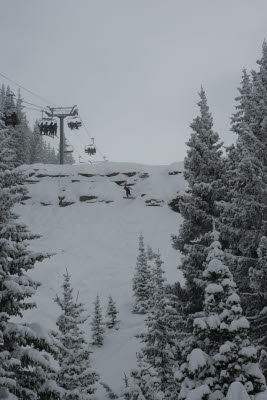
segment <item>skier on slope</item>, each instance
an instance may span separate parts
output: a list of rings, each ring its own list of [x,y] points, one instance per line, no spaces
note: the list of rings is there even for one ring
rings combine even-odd
[[[124,188],[126,192],[126,197],[129,197],[131,194],[131,190],[130,189],[126,184],[125,182]]]

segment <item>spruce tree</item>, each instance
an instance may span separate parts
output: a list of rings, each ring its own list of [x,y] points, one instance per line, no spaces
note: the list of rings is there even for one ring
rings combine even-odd
[[[144,244],[144,238],[142,234],[140,234],[139,239],[139,253],[137,259],[136,267],[135,272],[133,279],[133,291],[135,299],[134,300],[133,313],[139,313],[144,314],[149,310],[151,298],[151,273],[150,268],[148,264],[147,257]]]
[[[147,245],[147,250],[146,254],[147,252],[147,257],[148,261],[153,261],[153,260],[155,257],[155,253],[153,251],[152,247],[149,245]]]
[[[38,163],[44,163],[44,151],[43,138],[41,134],[40,133],[40,129],[38,125],[38,121],[36,121],[33,130],[32,134],[30,138],[30,162],[31,164]]]
[[[218,232],[212,231],[212,244],[210,245],[203,277],[205,284],[205,297],[203,313],[194,319],[194,331],[190,343],[182,354],[184,361],[175,375],[181,386],[179,400],[185,400],[198,394],[198,399],[223,399],[226,394],[231,383],[237,381],[241,383],[250,395],[265,391],[265,379],[258,365],[257,349],[250,344],[249,335],[249,322],[243,315],[240,303],[240,298],[236,292],[236,285],[228,267],[224,264],[225,254],[221,248]]]
[[[72,146],[68,144],[66,137],[64,137],[64,164],[74,164],[75,162],[75,158],[74,160],[73,154],[72,152],[68,153],[65,151],[68,151]],[[59,164],[60,158],[60,151],[58,150],[56,157],[57,161],[56,163]]]
[[[84,315],[85,312],[84,305],[77,300],[73,300],[73,290],[70,284],[70,276],[67,270],[64,275],[63,290],[63,298],[56,297],[55,301],[60,306],[62,313],[57,320],[57,324],[60,334],[57,336],[61,344],[60,349],[60,355],[59,359],[60,369],[58,376],[58,383],[64,390],[64,399],[69,400],[88,400],[92,399],[96,389],[95,385],[98,379],[97,373],[90,368],[90,355],[88,343],[86,342],[84,333],[81,327],[87,319]]]
[[[173,376],[173,370],[177,357],[177,336],[176,326],[177,314],[171,303],[169,298],[165,290],[165,284],[163,276],[162,262],[157,254],[156,270],[157,272],[154,276],[156,284],[153,288],[152,302],[153,306],[147,316],[146,321],[146,331],[138,336],[144,345],[139,353],[137,357],[138,367],[135,371],[132,371],[131,376],[134,381],[134,385],[131,391],[131,396],[150,400],[158,398],[175,398],[175,384]]]
[[[232,130],[238,135],[236,145],[229,148],[225,175],[226,195],[224,201],[220,203],[220,224],[221,238],[223,246],[229,255],[229,261],[236,281],[242,293],[250,291],[248,276],[249,269],[256,266],[258,261],[257,251],[260,240],[266,231],[267,211],[267,203],[265,193],[267,189],[266,172],[264,149],[264,144],[261,140],[261,130],[258,125],[262,125],[259,120],[255,126],[256,109],[255,98],[255,89],[252,84],[245,70],[244,69],[241,85],[239,89],[240,94],[237,98],[236,112],[232,118]],[[267,84],[266,86],[266,97],[267,95]]]
[[[59,392],[54,380],[55,372],[51,366],[48,354],[57,354],[52,337],[36,324],[19,323],[14,317],[23,318],[24,311],[36,307],[35,303],[30,300],[35,293],[40,284],[32,279],[27,273],[34,268],[35,261],[42,261],[47,255],[40,253],[34,253],[27,248],[28,241],[38,237],[29,232],[26,226],[18,223],[16,215],[12,212],[12,207],[21,197],[25,190],[19,187],[24,181],[24,177],[17,171],[12,169],[14,164],[13,153],[10,147],[10,130],[5,128],[0,119],[0,386],[7,392],[14,393],[20,400],[51,399],[59,399]]]
[[[257,252],[258,254],[258,262],[256,267],[251,267],[249,271],[250,286],[253,293],[249,293],[250,309],[253,309],[254,313],[248,318],[252,325],[251,334],[252,338],[259,344],[262,350],[261,363],[261,367],[267,379],[267,334],[266,330],[267,322],[267,256],[267,237],[263,236],[260,241],[260,244]]]
[[[99,294],[97,294],[96,299],[94,303],[94,314],[93,319],[91,324],[92,336],[92,340],[93,338],[92,344],[100,347],[101,346],[103,345],[104,337],[103,338],[104,331],[104,327],[102,315],[102,310],[100,304],[100,299]]]
[[[15,157],[17,165],[28,164],[30,163],[30,145],[31,133],[25,113],[23,112],[23,108],[22,99],[19,90],[16,103],[13,108],[8,111],[11,112],[15,111],[19,122],[15,127],[9,128],[11,129],[14,142],[14,148],[16,155]]]
[[[166,284],[165,285],[166,280],[164,276],[165,272],[162,267],[163,263],[160,253],[154,255],[154,264],[151,269],[151,274],[153,290],[162,293],[164,293]]]
[[[108,319],[107,322],[107,326],[108,328],[112,328],[115,327],[118,321],[117,322],[117,317],[118,313],[115,302],[112,298],[113,297],[109,296],[108,301],[108,303],[106,315]]]
[[[202,277],[203,267],[207,254],[208,238],[208,234],[211,230],[213,218],[219,215],[216,204],[223,196],[222,183],[224,166],[222,156],[222,144],[217,133],[213,131],[213,120],[207,102],[205,91],[202,87],[199,94],[200,98],[198,104],[200,111],[200,115],[195,118],[191,124],[192,132],[191,136],[187,144],[189,148],[184,163],[185,170],[184,175],[188,183],[191,193],[182,197],[180,204],[180,208],[184,221],[180,229],[178,236],[173,236],[173,244],[174,248],[180,250],[184,257],[182,261],[181,269],[186,280],[186,289],[188,297],[188,301],[186,307],[186,313],[192,313],[202,309],[203,295],[203,281]]]

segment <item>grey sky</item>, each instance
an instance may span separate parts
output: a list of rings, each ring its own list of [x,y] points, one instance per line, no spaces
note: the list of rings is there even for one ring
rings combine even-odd
[[[190,134],[189,124],[197,112],[198,93],[201,83],[205,87],[217,130],[227,145],[235,139],[229,129],[229,118],[233,109],[234,99],[243,66],[250,70],[256,67],[256,61],[261,55],[261,46],[267,31],[267,0],[261,0],[175,0],[0,0],[0,26],[1,72],[56,104],[67,105],[78,104],[82,116],[101,151],[112,161],[127,161],[154,164],[164,164],[183,159],[186,152],[185,142]],[[83,145],[89,142],[83,130],[78,133],[67,132],[67,136],[84,158]],[[25,100],[42,105],[40,100],[23,93]],[[0,82],[7,83],[0,78]]]

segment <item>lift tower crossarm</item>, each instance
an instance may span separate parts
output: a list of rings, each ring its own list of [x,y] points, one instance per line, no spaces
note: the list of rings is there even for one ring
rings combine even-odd
[[[68,117],[72,117],[78,115],[78,110],[76,105],[75,105],[71,107],[46,107],[51,111],[45,111],[45,112],[49,117],[54,118],[56,117],[59,118],[60,124],[60,164],[64,164],[64,118]]]

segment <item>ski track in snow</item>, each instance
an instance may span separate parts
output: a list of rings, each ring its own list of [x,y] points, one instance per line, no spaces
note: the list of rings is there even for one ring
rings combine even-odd
[[[60,177],[28,178],[41,180],[38,184],[28,185],[30,199],[14,207],[20,217],[20,221],[26,223],[32,233],[40,234],[41,238],[30,242],[30,248],[37,251],[57,253],[41,263],[37,263],[35,269],[29,274],[42,283],[34,299],[37,304],[37,309],[25,312],[25,319],[30,322],[38,322],[48,329],[54,328],[60,310],[53,300],[56,294],[61,294],[62,276],[67,268],[71,276],[71,281],[75,293],[79,292],[79,299],[85,303],[90,316],[85,326],[88,342],[91,338],[90,324],[95,296],[99,293],[104,316],[106,311],[108,297],[109,293],[116,302],[119,313],[119,329],[106,329],[103,348],[93,348],[92,363],[100,374],[101,380],[107,383],[116,391],[123,385],[122,376],[136,366],[136,353],[140,347],[140,342],[134,336],[144,329],[144,316],[132,314],[132,280],[138,252],[138,236],[142,231],[146,243],[151,245],[154,250],[161,253],[168,283],[183,279],[180,273],[177,269],[181,255],[171,247],[171,234],[177,234],[182,220],[180,215],[172,211],[167,204],[179,192],[183,193],[186,187],[182,175],[169,176],[167,171],[181,170],[181,163],[169,166],[140,166],[136,164],[112,163],[104,163],[97,166],[84,165],[68,166],[55,166],[33,165],[21,168],[27,172],[71,175],[64,178]],[[127,183],[134,182],[133,193],[135,200],[123,200],[124,189],[112,181],[119,180],[121,176],[111,178],[98,176],[90,178],[77,175],[81,172],[104,174],[115,172],[127,172],[136,171],[149,173],[149,178],[142,179],[136,175],[127,179]],[[96,194],[101,199],[114,200],[108,204],[103,202],[89,203],[79,201],[79,195]],[[165,200],[162,207],[145,207],[145,199]],[[58,207],[58,197],[63,195],[68,200],[74,200],[75,204],[65,207]],[[49,200],[53,205],[43,206],[39,203]],[[145,198],[141,198],[142,193],[148,194]],[[74,178],[81,182],[71,182]]]

